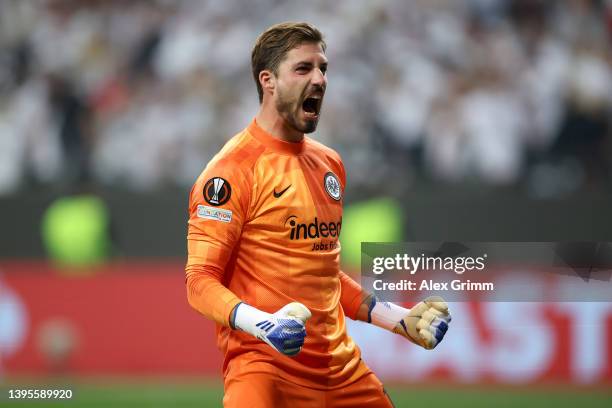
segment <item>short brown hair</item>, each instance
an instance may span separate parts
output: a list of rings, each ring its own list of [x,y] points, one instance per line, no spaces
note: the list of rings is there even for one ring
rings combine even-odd
[[[251,57],[251,61],[253,76],[256,83],[260,104],[263,99],[263,90],[259,80],[259,75],[262,70],[271,70],[276,76],[278,67],[289,51],[303,43],[320,43],[324,52],[326,48],[326,44],[321,33],[315,26],[305,22],[286,22],[271,26],[262,33],[258,38],[252,51]]]

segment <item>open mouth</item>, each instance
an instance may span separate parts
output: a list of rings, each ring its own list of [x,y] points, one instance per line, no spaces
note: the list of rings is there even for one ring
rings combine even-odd
[[[306,116],[315,118],[319,115],[321,104],[321,97],[307,97],[303,102],[302,107],[304,111]]]

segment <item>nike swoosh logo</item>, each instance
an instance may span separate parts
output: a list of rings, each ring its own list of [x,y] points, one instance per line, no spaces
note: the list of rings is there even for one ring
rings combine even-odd
[[[277,193],[275,189],[274,190],[273,194],[275,198],[278,198],[282,196],[291,186],[291,184],[281,191]]]

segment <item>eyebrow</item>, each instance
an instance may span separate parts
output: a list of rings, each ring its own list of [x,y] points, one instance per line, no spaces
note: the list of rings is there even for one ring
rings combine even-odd
[[[314,66],[315,65],[311,62],[307,61],[300,61],[295,64],[294,67],[298,67],[302,66],[309,67],[309,68]],[[320,64],[321,67],[326,67],[327,69],[328,63],[327,61],[326,61]]]

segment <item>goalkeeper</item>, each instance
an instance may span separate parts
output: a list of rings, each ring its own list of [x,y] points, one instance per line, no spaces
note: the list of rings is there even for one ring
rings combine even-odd
[[[339,269],[343,200],[346,178],[342,161],[336,152],[306,136],[316,130],[327,85],[326,45],[319,30],[307,23],[283,23],[269,28],[259,36],[251,54],[252,70],[260,101],[259,111],[248,127],[233,137],[211,161],[195,182],[190,195],[186,281],[188,301],[193,308],[216,323],[218,345],[223,354],[224,407],[392,407],[391,402],[379,380],[361,359],[360,350],[346,332],[345,317],[366,321],[398,334],[426,349],[432,349],[442,340],[448,328],[450,316],[446,303],[440,298],[429,298],[410,309],[378,301]]]

